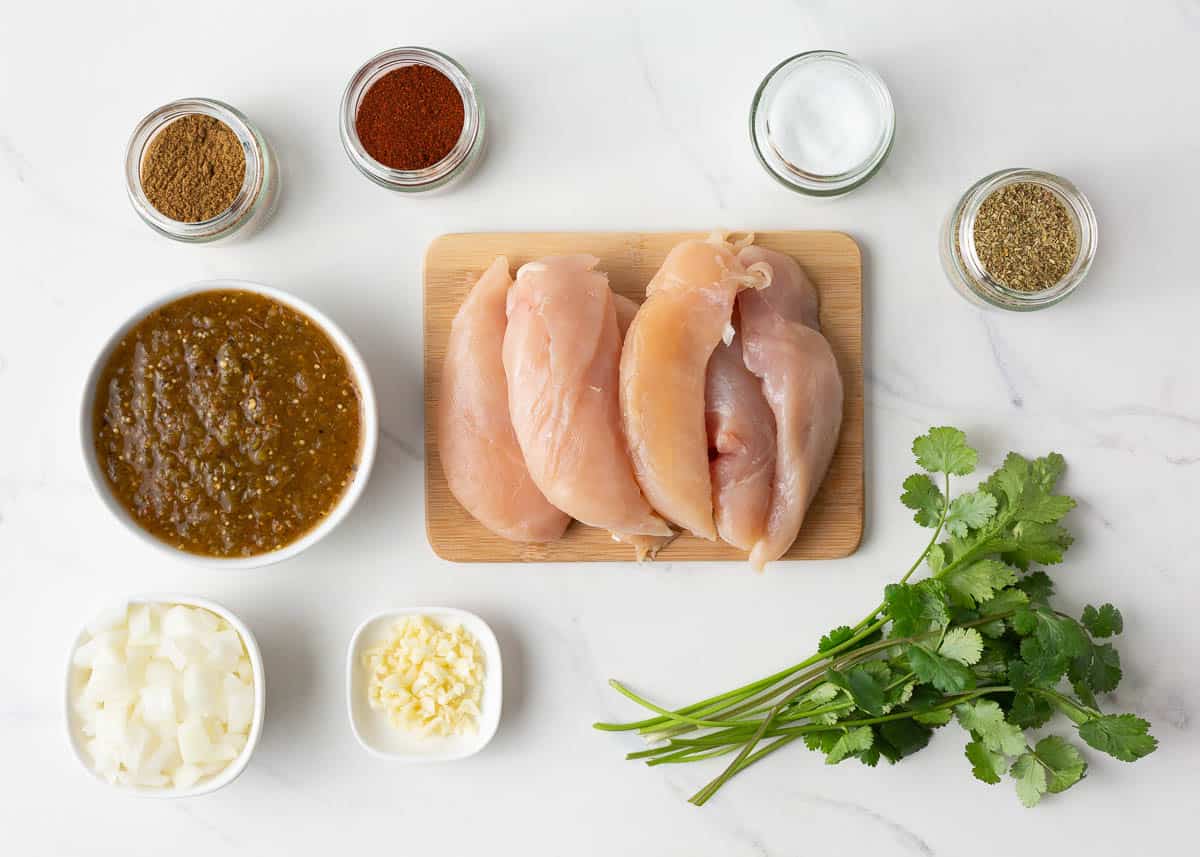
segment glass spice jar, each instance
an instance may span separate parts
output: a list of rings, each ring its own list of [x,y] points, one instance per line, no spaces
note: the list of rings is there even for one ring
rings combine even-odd
[[[220,101],[203,98],[190,98],[171,102],[150,113],[136,127],[127,146],[125,168],[128,196],[135,210],[146,224],[166,237],[186,243],[209,243],[249,235],[261,228],[274,212],[278,201],[280,179],[279,170],[273,151],[263,134],[238,110]],[[163,214],[150,202],[143,188],[141,170],[150,145],[158,134],[172,122],[185,116],[197,114],[214,118],[228,127],[241,145],[245,159],[245,175],[242,185],[228,209],[209,219],[195,222],[177,221]]]
[[[421,193],[438,189],[466,175],[479,160],[485,141],[485,112],[472,80],[463,67],[450,57],[435,50],[421,47],[401,47],[386,51],[372,58],[353,75],[344,92],[340,107],[339,130],[343,146],[351,162],[364,176],[383,187],[404,193]],[[464,118],[462,131],[454,147],[438,162],[421,169],[408,170],[391,168],[370,156],[359,137],[357,126],[358,112],[364,96],[376,82],[392,71],[409,65],[426,65],[441,73],[453,83],[463,101]]]
[[[856,189],[876,174],[889,154],[894,140],[896,119],[893,101],[887,85],[875,71],[840,51],[816,50],[795,55],[778,64],[766,75],[753,96],[749,118],[750,139],[757,159],[771,177],[790,190],[814,197],[837,197]]]
[[[941,229],[939,250],[943,269],[950,282],[959,293],[978,306],[1017,311],[1032,311],[1057,304],[1074,291],[1087,274],[1096,253],[1098,229],[1095,214],[1086,196],[1067,180],[1047,172],[1024,168],[1000,170],[982,178],[966,191],[949,213]],[[1022,291],[1006,286],[989,273],[981,260],[975,244],[975,224],[984,202],[1000,189],[1020,183],[1036,185],[1050,192],[1063,206],[1069,218],[1076,242],[1076,256],[1070,267],[1056,283],[1038,291]]]

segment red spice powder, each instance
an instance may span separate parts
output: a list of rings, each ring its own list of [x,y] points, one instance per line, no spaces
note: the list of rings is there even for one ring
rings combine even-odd
[[[361,99],[355,122],[357,135],[369,155],[386,167],[402,170],[415,170],[430,167],[443,159],[457,143],[465,124],[465,111],[462,97],[453,82],[438,70],[426,65],[415,64],[400,67],[385,74],[368,89]]]

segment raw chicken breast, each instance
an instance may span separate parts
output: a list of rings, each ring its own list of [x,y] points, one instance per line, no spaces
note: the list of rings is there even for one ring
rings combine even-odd
[[[503,364],[507,380],[509,409],[515,433],[532,478],[551,503],[582,522],[609,530],[623,542],[634,536],[669,537],[673,532],[646,502],[635,479],[622,431],[618,390],[621,341],[615,303],[605,275],[594,270],[599,259],[586,255],[545,258],[522,266],[508,298],[508,324],[503,343]]]
[[[622,342],[640,306],[636,301],[614,292],[613,296],[615,304],[618,327]]]
[[[708,363],[706,383],[706,423],[711,460],[712,494],[717,532],[724,541],[749,553],[763,536],[773,489],[776,454],[775,418],[764,395],[762,382],[745,367],[740,338],[735,338],[730,345],[718,344]]]
[[[647,288],[647,296],[627,332],[621,356],[620,373],[621,407],[625,433],[638,482],[652,507],[669,520],[705,539],[716,540],[705,419],[705,379],[708,360],[728,328],[736,295],[742,288],[766,286],[771,278],[768,265],[748,271],[735,255],[735,248],[717,235],[708,241],[687,240],[674,247]]]
[[[742,293],[737,299],[743,355],[747,369],[762,379],[762,389],[775,418],[777,438],[776,462],[771,501],[763,535],[751,549],[750,562],[757,570],[782,556],[795,540],[809,506],[826,473],[836,447],[843,411],[843,386],[835,355],[819,329],[816,291],[798,264],[789,256],[759,247],[748,247],[739,253],[740,262],[747,265],[768,263],[774,273],[769,289]]]
[[[492,532],[510,540],[528,542],[548,542],[561,536],[571,519],[552,505],[536,487],[527,469],[510,420],[507,389],[502,359],[502,345],[506,323],[506,301],[512,282],[506,257],[498,257],[474,286],[452,322],[443,369],[438,410],[437,438],[439,451],[449,489],[467,511]]]

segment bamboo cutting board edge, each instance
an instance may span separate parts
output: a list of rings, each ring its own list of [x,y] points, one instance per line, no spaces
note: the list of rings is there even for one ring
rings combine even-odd
[[[442,559],[467,563],[632,561],[632,549],[613,542],[607,533],[576,523],[557,542],[535,545],[509,542],[487,531],[456,502],[446,484],[437,450],[435,416],[442,361],[451,321],[469,287],[496,255],[508,255],[513,273],[522,263],[542,256],[586,251],[598,256],[615,290],[641,301],[645,286],[671,246],[682,239],[706,236],[701,232],[545,232],[541,233],[449,233],[434,239],[426,250],[423,267],[425,458],[424,471],[426,535],[433,552]],[[755,243],[791,254],[801,263],[820,291],[822,324],[838,359],[846,390],[841,438],[832,465],[797,541],[783,559],[838,559],[855,553],[862,539],[865,513],[861,261],[859,245],[846,233],[830,231],[757,231]],[[735,548],[683,535],[659,554],[659,561],[738,561],[746,556]]]

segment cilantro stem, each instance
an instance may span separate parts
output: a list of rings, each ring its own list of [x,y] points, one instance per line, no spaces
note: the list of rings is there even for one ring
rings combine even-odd
[[[704,797],[700,805],[719,789],[726,782],[741,770],[742,763],[751,755],[756,746],[772,723],[782,703],[775,705],[763,720],[761,724],[754,734],[746,742],[732,763],[707,786],[704,791],[709,792],[708,796]]]
[[[965,692],[922,711],[904,711],[875,717],[841,721],[835,725],[809,724],[793,727],[783,727],[773,730],[769,735],[777,739],[757,752],[752,752],[756,744],[764,737],[770,718],[765,719],[762,727],[752,736],[736,759],[719,775],[691,798],[690,802],[698,806],[702,805],[708,800],[731,778],[754,762],[791,740],[816,732],[843,730],[849,727],[869,726],[881,723],[910,719],[920,714],[946,709],[988,694],[1002,692],[1011,692],[1013,688],[1007,685],[996,685]]]
[[[1053,690],[1045,688],[1029,688],[1030,692],[1040,696],[1051,702],[1071,720],[1078,725],[1094,718],[1102,716],[1102,712],[1085,705],[1079,701]]]
[[[719,727],[731,725],[742,725],[753,726],[757,725],[757,721],[727,721],[707,720],[672,711],[662,708],[647,700],[630,690],[616,680],[610,680],[610,685],[620,693],[631,700],[648,709],[658,713],[665,718],[698,727]]]
[[[800,736],[786,736],[777,739],[751,754],[741,761],[730,776],[736,774],[778,749],[794,740]],[[696,806],[703,806],[715,793],[725,781],[718,782],[714,780],[690,798],[689,802]]]
[[[852,648],[860,641],[870,636],[885,625],[887,620],[882,619],[869,627],[862,629],[851,638],[825,652],[815,654],[797,664],[734,690],[671,711],[650,703],[628,689],[615,680],[610,680],[609,684],[631,700],[660,715],[659,716],[629,723],[598,722],[593,724],[593,728],[603,731],[657,731],[653,727],[682,723],[694,726],[708,725],[703,718],[693,717],[698,712],[709,714],[744,701],[758,692],[771,689],[774,685],[812,666],[832,659]],[[855,651],[865,651],[866,647]]]

